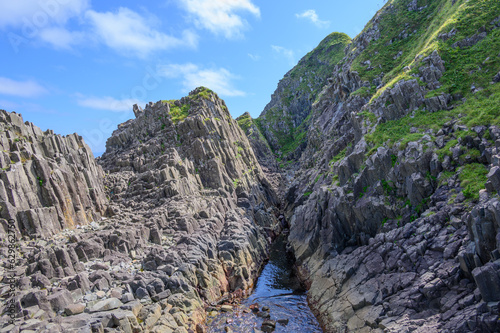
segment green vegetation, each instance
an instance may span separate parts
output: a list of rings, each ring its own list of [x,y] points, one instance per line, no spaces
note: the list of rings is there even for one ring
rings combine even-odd
[[[364,117],[362,118],[368,119],[369,122],[373,124],[375,124],[377,121],[377,116],[373,113],[366,110],[363,111],[358,114]]]
[[[493,125],[500,126],[500,114],[499,110],[500,100],[500,84],[488,85],[488,87],[482,91],[474,95],[467,98],[467,102],[454,109],[456,114],[463,114],[465,115],[461,120],[461,122],[468,126],[487,125]],[[500,64],[497,68],[497,73],[500,69]],[[492,78],[493,73],[489,73]]]
[[[402,69],[406,66],[411,65],[414,60],[416,55],[422,52],[426,45],[430,33],[428,28],[436,18],[437,14],[447,1],[425,0],[419,1],[419,7],[428,6],[420,11],[408,11],[408,7],[409,0],[403,1],[388,1],[384,10],[388,11],[379,22],[380,37],[377,41],[372,41],[354,62],[352,68],[360,73],[362,79],[371,81],[382,73],[386,73],[383,78],[383,83],[388,84],[393,84],[403,78],[409,79],[411,76]],[[368,71],[365,64],[368,59],[372,68]],[[388,9],[389,6],[393,6],[393,9]]]
[[[296,150],[302,144],[306,142],[308,125],[310,121],[311,115],[308,115],[300,125],[296,129],[293,125],[290,117],[281,118],[277,108],[272,108],[267,113],[264,119],[259,118],[254,120],[255,123],[261,132],[263,132],[262,123],[263,122],[274,124],[281,120],[285,122],[286,126],[286,130],[281,129],[277,130],[272,126],[269,127],[270,130],[278,140],[279,151],[285,158]],[[274,153],[278,152],[271,147]]]
[[[458,140],[454,139],[449,141],[448,141],[444,147],[436,151],[440,160],[442,161],[446,155],[452,157],[451,148],[455,147],[458,143]]]
[[[414,113],[413,117],[411,114],[399,119],[386,122],[378,125],[375,131],[365,136],[367,143],[372,145],[371,153],[375,152],[377,148],[387,143],[389,147],[393,146],[396,142],[401,142],[400,148],[404,149],[408,142],[419,140],[423,135],[420,133],[411,133],[411,128],[413,127],[417,128],[418,132],[423,132],[429,129],[438,130],[448,121],[453,117],[453,111],[440,111],[432,113],[425,111],[419,110]]]
[[[298,129],[291,132],[293,133],[289,136],[281,139],[279,142],[281,146],[281,151],[284,155],[285,156],[295,151],[302,143],[306,142],[306,137],[307,133],[305,129],[304,130],[300,129]]]
[[[189,111],[190,105],[188,104],[184,104],[180,107],[173,105],[171,105],[170,110],[171,117],[174,124],[178,123],[178,122],[183,120],[189,115]]]
[[[351,96],[370,97],[376,92],[376,88],[375,85],[373,85],[369,87],[364,86],[351,93]]]
[[[162,100],[163,103],[169,104],[170,110],[170,115],[173,122],[175,124],[185,119],[188,115],[193,103],[200,99],[205,99],[210,100],[212,95],[216,95],[213,91],[205,87],[199,87],[197,93],[186,97],[181,100],[181,106],[176,105],[178,101],[174,100]],[[162,126],[162,130],[166,127]],[[215,120],[220,120],[219,118]],[[161,117],[158,118],[161,120]]]
[[[309,101],[312,104],[321,90],[325,81],[331,74],[335,65],[344,57],[344,49],[350,41],[350,37],[342,33],[332,33],[320,42],[316,48],[303,57],[284,79],[285,85],[281,94],[281,99],[283,108],[276,106],[266,111],[265,115],[254,121],[262,133],[266,133],[268,128],[277,140],[277,144],[272,147],[274,153],[281,152],[281,156],[285,157],[297,150],[300,145],[306,141],[306,133],[308,125],[310,121],[310,115],[297,126],[292,119],[291,115],[287,113],[287,108],[291,106],[293,102],[300,99]],[[269,125],[265,131],[261,125],[261,122]],[[245,127],[245,119],[240,126]]]
[[[176,124],[181,121],[185,119],[189,114],[190,105],[189,103],[185,103],[180,106],[175,105],[176,100],[162,100],[163,103],[168,103],[170,108],[170,112],[171,118],[174,124]],[[162,129],[164,128],[162,125]]]
[[[364,186],[359,195],[359,198],[362,198],[366,193],[368,189],[368,186]]]
[[[305,91],[310,93],[311,89],[308,85],[312,84],[315,96],[322,87],[318,86],[318,82],[324,82],[327,76],[331,74],[334,66],[341,61],[344,56],[344,48],[351,42],[351,38],[347,35],[343,33],[334,32],[323,39],[316,48],[307,54],[299,61],[298,65],[294,67],[290,73],[290,77],[296,79],[303,78],[303,79],[299,86],[299,91],[301,92]],[[311,75],[314,71],[314,75],[323,79],[318,81],[317,78]]]
[[[332,165],[338,161],[339,161],[345,158],[347,149],[347,147],[346,147],[336,155],[330,160],[330,165]]]
[[[391,186],[393,185],[393,182],[392,181],[388,181],[384,179],[382,179],[381,182],[381,184],[383,188],[386,195],[391,195],[395,191],[395,187]]]
[[[332,176],[332,184],[330,185],[334,186],[337,186],[339,182],[338,175],[339,174],[336,174]]]
[[[497,29],[488,33],[487,37],[471,47],[453,47],[453,44],[465,38],[473,35],[484,26],[487,29],[491,27],[489,23],[493,21],[500,14],[500,2],[493,0],[477,0],[463,3],[451,19],[446,31],[456,28],[457,34],[445,42],[440,41],[438,45],[440,54],[446,65],[446,69],[440,81],[443,85],[438,89],[436,93],[447,92],[452,94],[457,93],[464,95],[471,95],[470,91],[472,85],[485,88],[488,86],[494,73],[497,73],[500,67],[500,60],[498,56],[498,51],[500,48],[500,31]]]
[[[466,198],[474,200],[479,200],[479,191],[484,188],[487,180],[486,176],[488,171],[484,165],[477,163],[472,163],[464,166],[461,170],[459,174],[459,178],[461,182],[461,186],[463,189],[463,193]]]
[[[371,81],[382,74],[383,85],[373,96],[372,101],[385,90],[401,80],[417,79],[414,75],[418,73],[421,59],[436,50],[444,61],[446,70],[440,80],[442,86],[427,97],[448,93],[452,94],[459,93],[465,96],[471,96],[471,86],[487,88],[492,76],[500,69],[500,59],[497,55],[500,48],[500,33],[498,29],[489,32],[487,37],[473,46],[460,48],[454,44],[479,32],[483,29],[489,30],[493,27],[489,24],[497,17],[500,10],[500,3],[496,0],[459,1],[443,0],[419,0],[418,5],[423,10],[409,11],[407,7],[411,0],[389,1],[380,12],[384,12],[378,24],[380,38],[371,42],[354,61],[351,69],[358,72],[363,80]],[[439,34],[447,33],[456,28],[456,34],[447,40],[438,38]],[[360,89],[354,93],[365,96],[369,95],[367,89]],[[372,28],[370,23],[364,30]],[[426,84],[420,81],[421,86]]]
[[[247,112],[245,112],[245,113],[237,118],[236,119],[237,122],[241,129],[246,133],[247,131],[251,126],[253,124],[252,119],[249,113]]]
[[[307,191],[309,192],[306,192],[302,195],[305,197],[307,197],[311,195],[312,193],[312,191]]]
[[[455,173],[451,171],[447,171],[445,170],[441,172],[438,177],[439,181],[439,183],[438,185],[440,186],[444,184],[447,184],[449,179],[455,175]]]
[[[391,165],[393,168],[396,164],[397,162],[397,156],[393,154],[391,156]]]
[[[205,87],[200,87],[202,90],[195,96],[198,97],[203,98],[209,100],[210,100],[210,95],[215,93],[213,91]]]

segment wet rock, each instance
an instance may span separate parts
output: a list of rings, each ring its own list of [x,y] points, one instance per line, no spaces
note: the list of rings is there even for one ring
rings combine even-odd
[[[270,313],[267,311],[260,311],[255,314],[258,316],[258,317],[266,319],[266,318],[270,318]]]
[[[233,311],[233,307],[230,305],[222,305],[221,307],[221,311],[224,312],[231,312]]]
[[[289,321],[288,317],[287,319],[278,319],[277,322],[278,323],[284,326],[288,325]]]
[[[276,328],[276,322],[271,320],[264,320],[264,321],[261,326],[261,330],[264,332],[273,332]]]

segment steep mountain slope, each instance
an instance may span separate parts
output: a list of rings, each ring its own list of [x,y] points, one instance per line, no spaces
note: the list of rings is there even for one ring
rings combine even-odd
[[[310,113],[306,140],[293,180],[285,197],[291,230],[289,238],[302,274],[310,285],[310,302],[328,332],[402,331],[420,329],[431,331],[497,331],[498,309],[491,302],[500,300],[500,293],[494,291],[500,285],[497,242],[498,222],[498,163],[500,67],[500,4],[496,1],[415,1],[397,0],[388,2],[349,45],[343,58],[335,67]],[[268,132],[279,131],[290,115],[270,123]],[[285,144],[281,150],[289,152]]]
[[[300,151],[305,142],[307,126],[311,107],[334,67],[342,58],[344,49],[351,39],[344,33],[333,33],[328,36],[312,51],[302,58],[296,66],[286,74],[271,97],[271,101],[267,104],[262,113],[255,121],[258,127],[268,142],[273,152],[277,153],[279,158],[290,159],[300,156]]]

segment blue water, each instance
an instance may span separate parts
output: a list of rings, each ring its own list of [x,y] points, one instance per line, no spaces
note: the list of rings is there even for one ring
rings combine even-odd
[[[208,332],[213,333],[225,332],[226,325],[234,332],[240,332],[244,333],[253,332],[254,328],[259,330],[264,320],[251,312],[247,313],[251,304],[258,303],[260,310],[264,306],[269,307],[270,319],[275,321],[288,319],[287,325],[276,322],[276,332],[288,333],[293,332],[307,333],[323,332],[307,304],[306,294],[292,270],[292,262],[290,257],[286,255],[284,237],[280,236],[274,243],[272,247],[269,260],[258,279],[255,290],[251,296],[245,300],[231,313],[222,313],[215,317],[208,320],[209,325]]]

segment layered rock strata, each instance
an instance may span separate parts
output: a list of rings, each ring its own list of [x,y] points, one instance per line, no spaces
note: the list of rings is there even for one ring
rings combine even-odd
[[[266,179],[243,132],[231,117],[223,101],[208,89],[198,88],[180,101],[163,101],[148,104],[145,109],[134,107],[136,118],[120,125],[107,142],[107,150],[95,166],[101,173],[100,188],[104,188],[110,200],[106,211],[107,217],[75,229],[67,228],[48,239],[32,239],[19,242],[20,264],[15,272],[19,281],[19,291],[14,299],[17,317],[12,324],[4,326],[1,330],[12,332],[25,330],[69,332],[73,331],[180,332],[202,328],[206,306],[214,307],[234,294],[239,297],[250,291],[267,256],[270,241],[280,230],[276,207],[278,203],[273,188]],[[8,288],[4,287],[3,295],[8,297]]]
[[[18,237],[25,236],[49,237],[67,228],[73,228],[79,225],[86,225],[98,219],[105,213],[107,202],[102,181],[104,174],[101,167],[97,165],[90,149],[77,134],[65,136],[56,135],[50,130],[44,131],[29,122],[24,122],[21,115],[0,110],[0,143],[2,152],[0,156],[0,208],[1,222],[0,235],[4,240],[10,221],[14,221],[15,231]]]
[[[403,332],[416,331],[443,332],[498,332],[498,288],[500,280],[498,237],[498,156],[499,130],[493,119],[477,117],[473,122],[470,115],[483,105],[469,105],[482,98],[478,93],[486,88],[475,84],[454,94],[446,93],[457,88],[449,83],[450,72],[457,73],[456,63],[443,60],[449,50],[440,43],[435,50],[413,50],[406,47],[422,36],[420,22],[409,20],[410,15],[420,15],[429,21],[440,15],[444,5],[460,17],[463,6],[475,7],[474,3],[437,2],[415,10],[422,14],[409,14],[405,1],[395,1],[383,7],[346,49],[345,57],[333,71],[312,109],[306,144],[298,164],[287,170],[295,173],[286,195],[286,216],[290,223],[290,244],[295,254],[299,271],[309,286],[309,302],[327,332]],[[472,47],[486,47],[499,35],[494,21],[478,30],[483,38],[460,37],[463,61],[475,61],[463,55]],[[499,65],[495,60],[492,70],[480,69],[478,79],[489,84],[490,95],[497,91],[495,76]],[[395,19],[408,20],[398,35],[394,30]],[[487,22],[500,14],[492,9]],[[373,44],[385,45],[387,49],[374,49]],[[414,58],[404,58],[405,51],[414,54]],[[462,32],[466,27],[458,27],[455,32]],[[385,67],[390,72],[386,75],[381,69]]]

